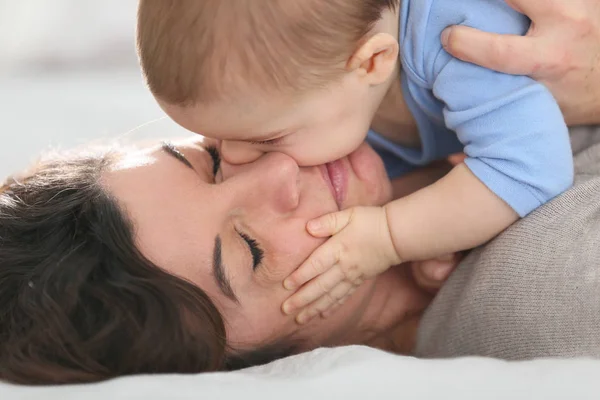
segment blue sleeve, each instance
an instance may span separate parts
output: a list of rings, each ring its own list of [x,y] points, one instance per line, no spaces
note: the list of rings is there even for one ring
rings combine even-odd
[[[520,34],[526,31],[529,21],[506,6],[503,0],[480,1],[476,0],[418,0],[408,2],[417,5],[423,15],[416,15],[413,9],[413,17],[427,17],[424,25],[414,24],[415,31],[424,34],[419,46],[412,46],[412,58],[403,62],[413,77],[413,87],[417,79],[440,102],[446,128],[455,132],[467,156],[466,164],[477,177],[522,217],[567,189],[573,182],[573,165],[568,130],[559,107],[549,91],[542,85],[527,77],[501,74],[454,58],[444,51],[439,40],[442,30],[455,22],[493,32]],[[418,101],[423,115],[430,115],[436,111],[426,102]]]
[[[495,193],[505,201],[522,217],[570,187],[573,180],[572,156],[567,128],[558,105],[546,88],[528,78],[503,75],[451,58],[439,72],[434,84],[434,94],[446,104],[444,111],[446,125],[457,134],[458,138],[465,146],[464,151],[467,156],[466,163],[473,173]]]

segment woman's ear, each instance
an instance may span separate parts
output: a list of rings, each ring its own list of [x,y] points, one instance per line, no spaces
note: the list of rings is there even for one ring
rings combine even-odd
[[[397,40],[391,35],[387,33],[377,33],[362,43],[349,59],[346,66],[347,72],[358,72],[362,78],[366,79],[368,84],[373,85],[378,85],[386,82],[395,69],[398,61],[399,47]]]

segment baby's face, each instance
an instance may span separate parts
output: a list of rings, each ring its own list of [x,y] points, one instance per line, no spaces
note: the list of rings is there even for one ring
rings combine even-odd
[[[199,105],[188,107],[174,106],[158,101],[167,114],[176,122],[185,128],[206,137],[222,140],[221,149],[223,159],[231,164],[240,164],[252,162],[266,152],[282,152],[293,158],[301,166],[313,166],[333,161],[345,156],[358,148],[365,138],[375,111],[379,104],[380,99],[376,99],[369,87],[349,74],[340,81],[324,89],[312,92],[300,97],[265,95],[258,93],[249,93],[232,101],[223,101],[208,105]]]

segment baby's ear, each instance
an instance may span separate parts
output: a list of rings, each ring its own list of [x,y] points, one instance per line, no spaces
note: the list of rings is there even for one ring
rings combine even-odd
[[[394,71],[398,61],[399,49],[398,43],[394,37],[387,33],[377,33],[362,43],[349,59],[346,68],[348,72],[357,72],[363,77],[367,79],[369,84],[373,85],[377,85],[385,82]]]

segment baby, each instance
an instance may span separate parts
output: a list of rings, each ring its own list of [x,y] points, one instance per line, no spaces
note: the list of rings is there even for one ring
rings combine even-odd
[[[485,243],[517,220],[567,189],[573,182],[573,167],[567,128],[558,105],[544,86],[526,77],[500,74],[453,58],[443,49],[445,27],[460,24],[492,32],[524,35],[531,23],[502,0],[334,0],[141,0],[138,18],[138,46],[142,67],[150,89],[165,112],[185,129],[220,140],[221,157],[233,164],[251,162],[265,152],[276,151],[290,155],[302,166],[319,165],[347,156],[367,138],[386,161],[395,161],[389,172],[394,176],[463,150],[467,158],[446,176],[430,186],[380,207],[358,207],[330,214],[308,223],[307,230],[315,237],[332,237],[283,283],[291,291],[305,285],[282,305],[286,314],[307,306],[296,318],[302,323],[319,314],[326,314],[340,304],[360,283],[401,262],[438,257]]]

